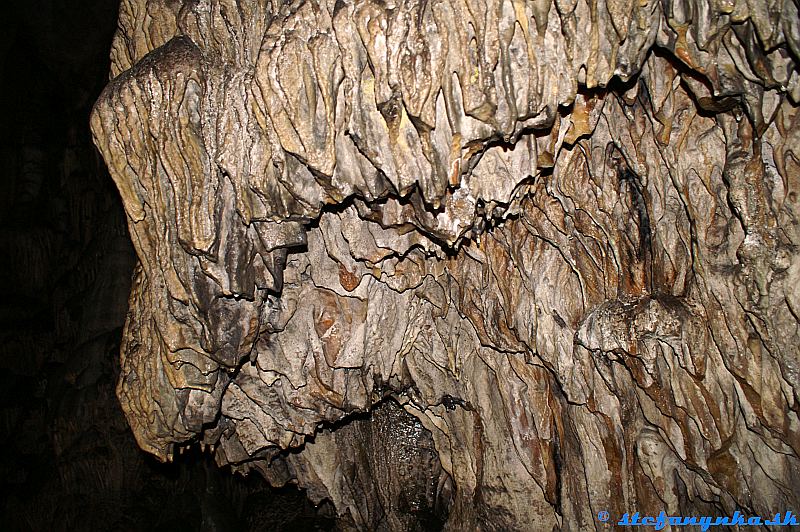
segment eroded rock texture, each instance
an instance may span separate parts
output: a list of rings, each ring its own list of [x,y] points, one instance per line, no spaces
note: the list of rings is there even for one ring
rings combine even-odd
[[[795,1],[409,1],[266,2],[251,0],[123,0],[113,51],[113,79],[97,102],[92,119],[93,132],[123,198],[138,259],[124,341],[118,394],[140,445],[164,460],[187,441],[209,443],[219,463],[260,472],[273,483],[298,482],[314,500],[331,500],[345,524],[361,528],[408,529],[446,520],[449,530],[594,528],[597,511],[716,515],[742,511],[765,515],[800,506],[800,330],[798,191],[800,184],[800,19]],[[418,421],[401,417],[394,400]]]

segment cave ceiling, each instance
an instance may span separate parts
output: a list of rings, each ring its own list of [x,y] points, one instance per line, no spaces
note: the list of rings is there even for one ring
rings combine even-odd
[[[715,515],[741,510],[763,516],[800,506],[800,237],[798,203],[800,184],[800,20],[796,1],[457,0],[391,1],[122,0],[112,51],[112,78],[94,107],[91,129],[123,200],[138,260],[129,301],[117,393],[140,447],[166,461],[183,446],[201,444],[222,465],[261,473],[271,484],[297,483],[317,502],[328,499],[352,528],[412,529],[428,517],[452,529],[593,529],[598,511]]]

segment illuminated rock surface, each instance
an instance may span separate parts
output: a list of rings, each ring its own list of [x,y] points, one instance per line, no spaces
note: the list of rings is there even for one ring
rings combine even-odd
[[[112,80],[94,107],[92,130],[123,199],[138,260],[121,354],[122,373],[117,392],[140,446],[166,461],[177,447],[197,440],[210,445],[218,463],[260,472],[274,485],[296,481],[316,501],[331,500],[344,527],[408,529],[445,525],[449,529],[592,529],[598,511],[714,515],[740,510],[766,515],[800,506],[800,271],[798,213],[800,178],[800,20],[795,2],[459,1],[268,3],[251,0],[123,0],[112,55]]]

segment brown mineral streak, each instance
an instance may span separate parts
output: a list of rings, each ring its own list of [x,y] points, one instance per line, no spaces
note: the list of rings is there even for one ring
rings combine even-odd
[[[340,263],[338,267],[339,269],[339,281],[342,287],[349,292],[351,292],[356,289],[360,282],[360,279],[354,274],[348,270],[346,266]]]
[[[374,2],[362,0],[285,3],[250,0],[122,0],[110,82],[95,106],[90,125],[122,198],[139,261],[122,346],[118,396],[140,446],[163,460],[192,440],[211,445],[219,464],[305,487],[313,501],[331,500],[345,529],[421,530],[435,522],[449,530],[569,530],[601,528],[595,512],[685,515],[773,514],[800,507],[800,229],[797,200],[800,145],[800,16],[793,0],[764,9],[757,3],[668,2],[511,0]]]

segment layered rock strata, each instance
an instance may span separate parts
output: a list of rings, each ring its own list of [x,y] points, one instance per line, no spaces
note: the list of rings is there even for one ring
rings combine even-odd
[[[696,1],[374,1],[123,0],[112,55],[112,78],[93,110],[92,130],[123,199],[138,260],[124,337],[118,394],[140,446],[166,461],[179,446],[198,440],[212,449],[218,463],[260,472],[272,483],[298,482],[315,501],[331,500],[346,526],[408,530],[441,519],[447,529],[579,529],[598,527],[598,511],[714,515],[737,511],[766,515],[800,506],[800,269],[798,215],[800,163],[800,19],[796,2]]]

